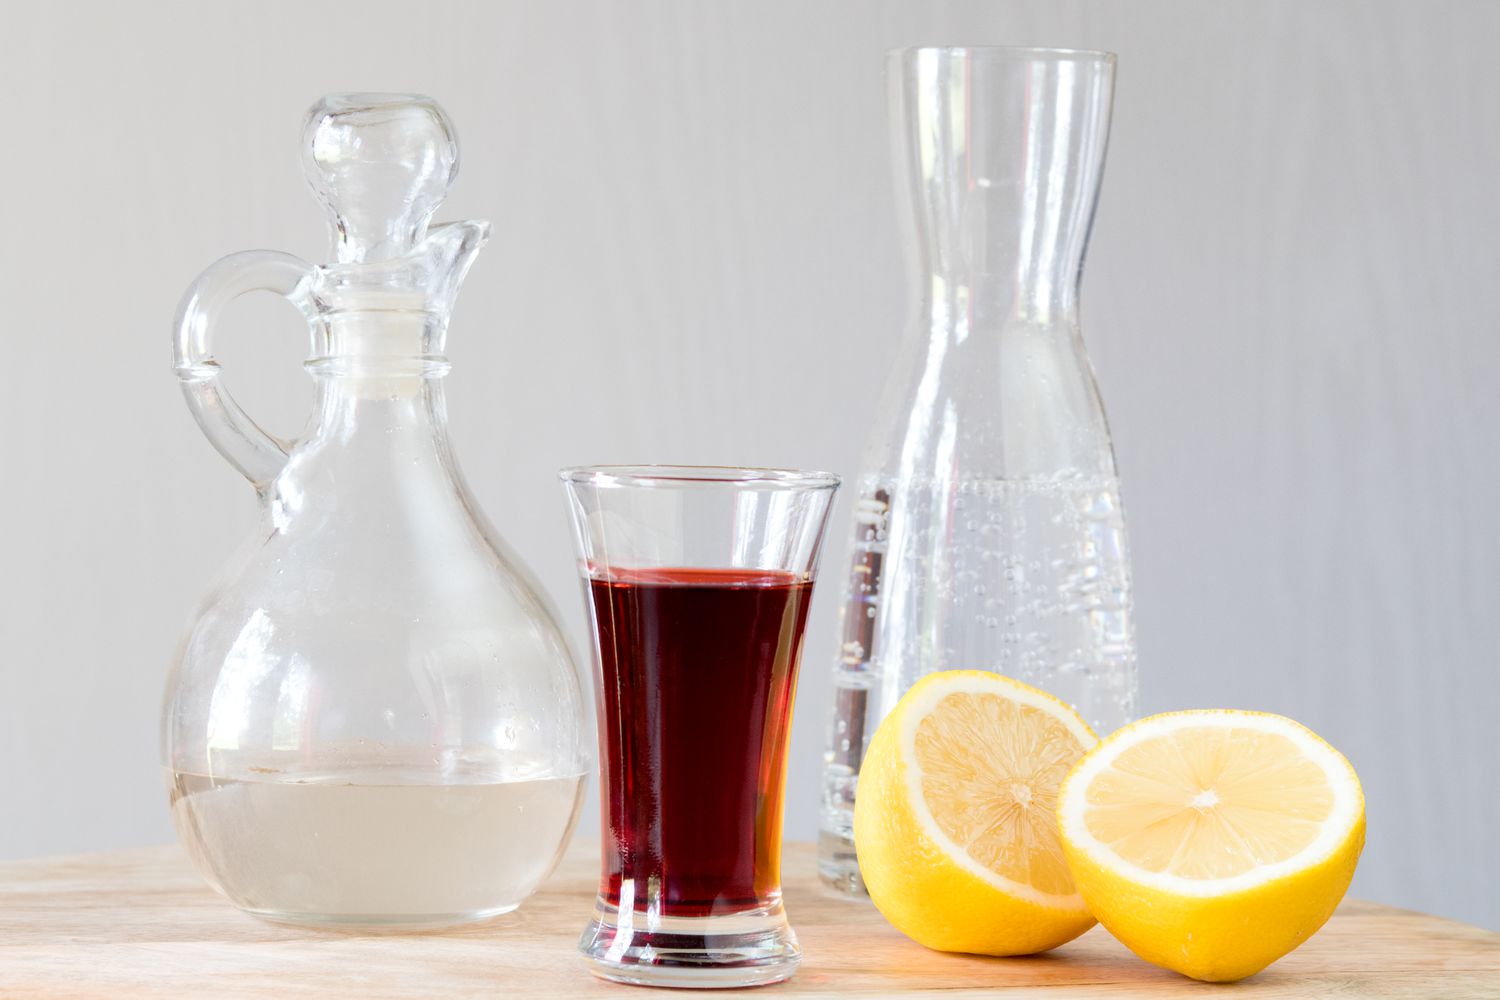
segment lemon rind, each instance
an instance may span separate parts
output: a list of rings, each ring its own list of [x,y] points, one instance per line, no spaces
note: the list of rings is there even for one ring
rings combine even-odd
[[[938,825],[929,808],[921,789],[923,773],[916,754],[915,741],[919,724],[941,700],[954,693],[1002,694],[1022,704],[1042,710],[1065,725],[1087,752],[1098,743],[1098,738],[1073,708],[1050,694],[1005,676],[982,671],[950,671],[921,680],[908,694],[910,701],[904,708],[900,735],[900,748],[908,801],[923,831],[955,864],[994,888],[1037,906],[1071,912],[1089,912],[1081,894],[1056,895],[1042,892],[1032,886],[1009,879],[978,863]]]
[[[1196,710],[1158,714],[1125,726],[1092,749],[1065,779],[1059,793],[1059,823],[1065,840],[1099,864],[1132,882],[1181,896],[1216,897],[1241,892],[1296,875],[1326,861],[1343,847],[1364,812],[1364,797],[1357,774],[1346,758],[1310,729],[1286,717],[1268,713],[1234,710]],[[1122,752],[1148,739],[1190,727],[1247,728],[1280,735],[1292,741],[1327,775],[1335,802],[1317,837],[1309,845],[1286,859],[1225,878],[1193,879],[1145,869],[1128,860],[1092,835],[1083,817],[1086,810],[1086,792],[1093,779],[1114,763]]]

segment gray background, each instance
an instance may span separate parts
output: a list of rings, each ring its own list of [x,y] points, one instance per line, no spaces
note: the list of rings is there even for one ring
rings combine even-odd
[[[596,461],[730,462],[856,470],[860,445],[902,324],[904,285],[887,161],[882,50],[922,42],[1106,47],[1120,53],[1115,128],[1084,289],[1084,327],[1112,419],[1133,537],[1144,709],[1231,706],[1286,712],[1348,753],[1364,779],[1371,826],[1355,893],[1500,927],[1497,621],[1497,276],[1500,4],[1447,2],[599,3],[14,4],[0,38],[5,110],[4,342],[0,739],[0,857],[157,843],[171,838],[155,735],[162,677],[182,628],[217,567],[253,526],[252,492],[198,435],[169,373],[168,326],[182,288],[215,257],[262,245],[326,260],[323,220],[301,181],[295,147],[302,110],[327,90],[418,90],[439,97],[458,122],[466,163],[444,217],[491,217],[498,235],[474,268],[451,330],[450,412],[458,451],[481,502],[551,591],[581,649],[584,630],[556,467]],[[288,306],[252,300],[239,305],[221,353],[244,405],[282,433],[300,428],[310,398],[301,325]],[[815,606],[793,748],[788,834],[812,837],[838,587],[825,586]],[[824,579],[842,576],[848,497],[839,509]]]

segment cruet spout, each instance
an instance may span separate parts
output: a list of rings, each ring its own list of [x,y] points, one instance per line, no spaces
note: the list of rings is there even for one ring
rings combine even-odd
[[[432,228],[426,237],[407,257],[413,265],[414,276],[424,281],[428,310],[446,317],[451,310],[461,285],[478,253],[489,240],[493,228],[489,222],[481,220],[469,220],[441,224]]]

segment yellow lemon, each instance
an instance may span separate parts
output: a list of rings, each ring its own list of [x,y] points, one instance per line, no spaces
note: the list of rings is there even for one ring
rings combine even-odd
[[[1347,890],[1364,842],[1364,798],[1350,762],[1310,730],[1282,716],[1241,711],[1191,711],[1153,716],[1121,729],[1094,748],[1066,778],[1058,807],[1062,840],[1073,877],[1094,915],[1124,944],[1145,960],[1204,981],[1232,981],[1254,974],[1307,940],[1327,920]]]
[[[1059,841],[1055,815],[1056,798],[1063,778],[1097,738],[1074,710],[1052,696],[1014,680],[983,671],[951,671],[929,675],[912,687],[879,727],[871,741],[858,780],[854,821],[855,844],[862,875],[876,908],[901,932],[932,949],[998,955],[1030,954],[1051,949],[1079,935],[1095,923],[1070,876]]]

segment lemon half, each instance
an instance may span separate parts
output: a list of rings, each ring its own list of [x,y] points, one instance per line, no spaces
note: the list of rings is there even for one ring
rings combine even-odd
[[[1028,685],[985,671],[950,671],[930,675],[913,686],[877,729],[863,762],[857,786],[854,831],[860,870],[874,904],[894,926],[921,944],[938,950],[1000,955],[1030,954],[1054,948],[1088,929],[1094,922],[1069,873],[1056,827],[1055,800],[1064,777],[1097,738],[1070,706]]]
[[[1200,980],[1229,981],[1252,975],[1305,941],[1329,918],[1350,883],[1365,837],[1364,797],[1349,761],[1310,730],[1282,716],[1240,711],[1193,711],[1154,716],[1125,727],[1096,746],[1065,781],[1059,804],[1059,825],[1069,865],[1081,893],[1102,924],[1141,958]]]

